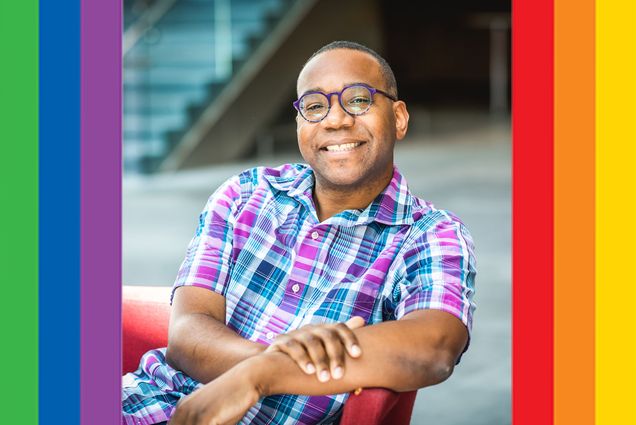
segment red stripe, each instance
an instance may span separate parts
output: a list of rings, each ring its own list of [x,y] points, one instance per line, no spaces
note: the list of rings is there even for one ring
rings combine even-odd
[[[513,361],[513,425],[548,425],[553,423],[553,51],[553,0],[513,0],[512,28],[513,114]]]

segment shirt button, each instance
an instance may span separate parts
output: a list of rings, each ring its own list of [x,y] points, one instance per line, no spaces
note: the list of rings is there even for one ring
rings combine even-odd
[[[311,235],[312,239],[316,240],[319,236],[319,233],[316,231],[314,231]]]
[[[273,331],[272,333],[271,331],[266,334],[267,339],[271,340],[274,339],[275,335]]]
[[[292,287],[292,291],[295,293],[297,293],[299,291],[300,287],[298,284],[294,284]]]

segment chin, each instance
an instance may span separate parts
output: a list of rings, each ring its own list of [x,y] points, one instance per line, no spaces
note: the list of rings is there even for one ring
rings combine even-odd
[[[366,179],[362,176],[354,174],[355,175],[340,173],[331,173],[327,174],[323,174],[321,179],[323,183],[327,186],[335,188],[353,188],[358,187],[364,185]]]

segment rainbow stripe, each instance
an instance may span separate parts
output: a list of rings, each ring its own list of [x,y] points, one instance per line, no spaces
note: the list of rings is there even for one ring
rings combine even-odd
[[[581,229],[593,229],[595,216],[594,179],[595,80],[594,63],[594,2],[589,0],[566,0],[555,2],[554,125],[554,196],[554,302],[555,306],[554,327],[555,336],[554,355],[554,423],[587,425],[594,423],[594,277],[594,232]]]
[[[594,424],[601,425],[636,423],[636,281],[634,277],[636,224],[636,5],[633,1],[547,0],[528,2],[517,0],[513,2],[513,111],[514,179],[513,224],[513,424]]]
[[[554,154],[553,103],[554,92],[553,69],[554,38],[552,2],[543,0],[513,2],[512,29],[513,113],[512,117],[513,139],[513,388],[512,396],[514,425],[534,425],[550,423],[553,415],[553,388],[554,374],[553,355],[554,317],[553,290],[554,286],[553,265],[553,201]]]
[[[636,263],[636,14],[636,3],[632,0],[617,0],[596,2],[597,31],[596,91],[596,239],[596,351],[596,423],[601,424],[636,424],[636,277],[634,272]]]
[[[40,423],[54,423],[55,417],[46,417],[43,412],[56,412],[71,423],[78,423],[80,390],[79,383],[80,344],[79,331],[81,253],[79,244],[80,228],[80,175],[80,137],[79,133],[80,115],[79,93],[80,63],[79,3],[40,1],[40,21],[39,53],[40,62],[39,107],[39,200],[40,204],[39,237],[40,266],[39,281],[39,344],[40,348],[39,367],[39,399]],[[72,403],[62,405],[49,391],[54,388]]]
[[[513,0],[513,251],[513,424],[636,424],[636,280],[634,276],[636,228],[636,4],[632,0],[598,1],[586,0]],[[4,398],[3,423],[110,425],[119,423],[120,386],[121,214],[121,2],[76,0],[72,2],[24,0],[0,3],[0,51],[2,55],[0,184],[2,188],[0,256],[5,302],[0,312],[4,333],[0,361],[4,366]]]
[[[11,385],[5,385],[2,394],[7,406],[3,411],[2,420],[7,423],[37,423],[38,413],[38,278],[39,253],[38,248],[38,81],[38,1],[25,0],[17,2],[0,2],[0,53],[3,62],[0,68],[0,186],[2,190],[0,214],[0,269],[4,300],[0,313],[0,322],[2,326],[2,345],[0,357],[5,383],[14,383],[15,392]]]

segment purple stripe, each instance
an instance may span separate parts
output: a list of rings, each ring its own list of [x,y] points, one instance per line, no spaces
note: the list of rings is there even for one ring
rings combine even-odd
[[[121,423],[121,193],[121,12],[121,1],[93,1],[81,0],[81,216],[80,220],[81,266],[81,364],[80,368],[81,396],[80,418],[83,425],[111,425]]]

